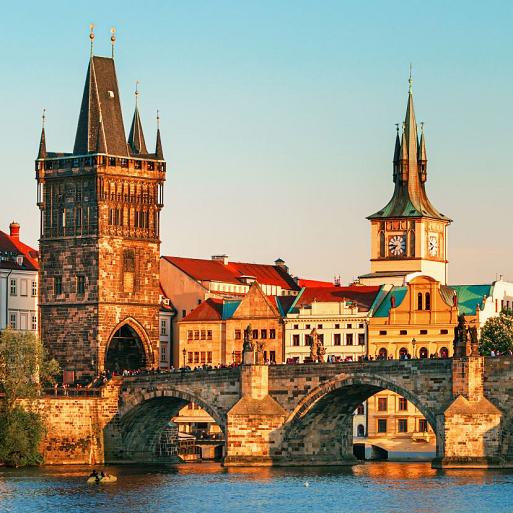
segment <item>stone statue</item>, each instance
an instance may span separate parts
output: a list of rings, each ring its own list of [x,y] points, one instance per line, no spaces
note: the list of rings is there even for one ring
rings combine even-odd
[[[464,315],[460,314],[458,317],[458,324],[454,329],[454,335],[453,347],[454,357],[458,358],[468,356],[479,356],[477,330],[476,326],[470,326]]]
[[[262,341],[258,341],[254,344],[254,348],[256,345],[255,363],[258,365],[263,365],[265,364],[264,353],[264,342]]]
[[[320,363],[324,362],[324,357],[326,350],[320,337],[315,328],[310,332],[310,357],[313,362],[320,362]]]
[[[243,350],[242,357],[242,361],[244,365],[251,365],[255,363],[255,357],[254,344],[252,340],[252,329],[249,323],[244,332]]]

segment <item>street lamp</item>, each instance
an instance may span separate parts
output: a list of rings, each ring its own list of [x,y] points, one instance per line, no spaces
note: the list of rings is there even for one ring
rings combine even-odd
[[[186,363],[186,356],[187,352],[185,348],[184,348],[182,352],[183,356],[183,366],[185,369]]]
[[[417,356],[415,355],[415,351],[416,339],[414,338],[412,339],[413,353],[413,357]]]

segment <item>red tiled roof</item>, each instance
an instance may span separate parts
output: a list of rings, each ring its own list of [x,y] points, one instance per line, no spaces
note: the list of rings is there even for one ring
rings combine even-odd
[[[310,304],[315,301],[322,302],[340,302],[348,300],[357,303],[360,309],[365,310],[369,310],[373,303],[381,287],[379,286],[360,286],[338,287],[335,286],[329,287],[320,286],[322,287],[308,287],[304,288],[295,306],[298,307],[306,304]]]
[[[198,281],[214,281],[233,284],[243,284],[240,278],[243,276],[254,276],[257,282],[264,285],[274,285],[286,290],[299,290],[300,288],[295,282],[291,276],[278,266],[263,264],[258,264],[235,262],[230,262],[226,265],[221,261],[170,256],[164,256],[165,259],[180,269],[194,279]]]
[[[8,234],[0,230],[0,253],[11,253],[17,255],[24,255],[24,260],[22,265],[18,265],[16,261],[16,257],[14,256],[12,261],[0,261],[0,267],[5,267],[22,270],[39,270],[38,259],[38,251],[25,244],[18,239],[12,237]]]
[[[334,286],[333,282],[321,281],[316,280],[302,279],[300,278],[298,281],[299,286],[302,287],[332,287]]]
[[[185,321],[195,321],[222,320],[223,303],[223,299],[217,298],[210,298],[204,301],[199,305],[182,320]]]

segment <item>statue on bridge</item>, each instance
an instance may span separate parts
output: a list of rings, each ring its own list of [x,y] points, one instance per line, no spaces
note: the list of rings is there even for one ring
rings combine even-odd
[[[477,330],[476,326],[471,326],[462,313],[458,317],[458,324],[454,329],[453,356],[457,358],[468,356],[479,356]]]
[[[246,365],[254,365],[252,364],[262,365],[265,363],[264,356],[264,341],[254,341],[252,328],[250,324],[244,329],[243,353],[242,362]]]
[[[317,362],[322,363],[324,362],[324,356],[326,352],[326,349],[321,338],[317,332],[315,328],[310,332],[310,357],[313,363]]]

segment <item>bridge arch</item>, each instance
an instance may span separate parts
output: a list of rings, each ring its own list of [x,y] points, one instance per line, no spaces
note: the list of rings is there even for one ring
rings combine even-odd
[[[118,452],[113,447],[109,451],[109,460],[128,460],[140,462],[157,461],[156,446],[161,434],[171,419],[188,403],[195,403],[207,412],[214,420],[225,434],[227,416],[200,396],[192,392],[170,386],[154,388],[150,386],[141,391],[122,390],[120,394],[118,419],[116,425],[112,427],[116,431]]]
[[[409,389],[389,378],[381,375],[342,373],[319,385],[300,401],[286,419],[283,428],[282,446],[278,454],[278,460],[311,463],[329,464],[353,459],[353,413],[359,404],[365,401],[379,391],[389,390],[402,396],[414,405],[424,416],[435,432],[438,447],[441,440],[437,432],[436,414],[423,398],[421,393]]]

